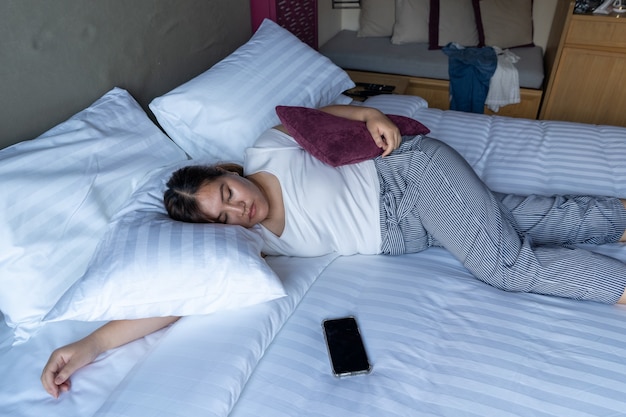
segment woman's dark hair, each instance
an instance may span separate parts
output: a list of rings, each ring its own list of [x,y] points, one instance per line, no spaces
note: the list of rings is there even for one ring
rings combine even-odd
[[[201,187],[230,172],[233,172],[243,176],[243,167],[237,164],[226,163],[213,166],[194,165],[181,168],[173,173],[167,183],[167,190],[165,191],[163,200],[166,209],[170,217],[175,220],[194,223],[205,223],[209,221],[204,214],[200,211],[196,198],[196,194]]]

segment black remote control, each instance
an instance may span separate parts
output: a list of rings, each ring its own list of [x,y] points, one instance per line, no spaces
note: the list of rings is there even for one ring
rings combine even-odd
[[[356,86],[362,87],[366,90],[371,91],[388,92],[392,92],[395,88],[395,87],[396,86],[371,83],[363,83],[359,82],[354,84],[356,84]]]
[[[360,90],[362,91],[351,92],[347,94],[350,95],[358,97],[369,97],[378,95],[391,94],[391,92],[387,91],[380,91],[364,90]]]

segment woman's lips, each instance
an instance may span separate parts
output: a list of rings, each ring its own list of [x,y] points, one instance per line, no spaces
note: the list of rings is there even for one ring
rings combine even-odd
[[[250,208],[249,213],[249,218],[250,222],[254,217],[256,212],[256,207],[254,203],[253,203]]]

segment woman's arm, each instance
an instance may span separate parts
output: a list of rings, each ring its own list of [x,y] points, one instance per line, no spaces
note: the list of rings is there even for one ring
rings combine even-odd
[[[383,150],[382,156],[387,156],[401,144],[401,135],[398,128],[385,114],[374,108],[369,107],[345,105],[332,105],[320,108],[324,112],[343,118],[365,122],[368,129],[376,145]],[[284,133],[290,134],[282,124],[274,127]]]
[[[81,340],[57,349],[52,353],[42,372],[41,381],[46,391],[56,399],[63,392],[68,391],[71,386],[70,376],[78,369],[94,361],[99,355],[107,350],[120,346],[159,330],[176,321],[180,317],[161,317],[144,319],[111,321],[99,328]]]
[[[397,126],[382,112],[374,108],[361,106],[343,105],[330,105],[319,109],[333,115],[353,120],[364,121],[376,145],[384,151],[382,156],[387,156],[401,144],[401,135]]]

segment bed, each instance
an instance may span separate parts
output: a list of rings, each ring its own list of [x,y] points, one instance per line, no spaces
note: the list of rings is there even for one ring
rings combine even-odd
[[[626,308],[539,295],[502,292],[478,281],[444,249],[432,248],[417,254],[394,256],[259,257],[259,236],[252,230],[220,226],[178,224],[166,218],[159,197],[169,172],[188,163],[241,159],[243,150],[261,132],[276,122],[275,104],[316,107],[331,103],[355,104],[340,93],[353,85],[343,71],[268,19],[253,36],[233,52],[218,54],[204,72],[169,86],[145,100],[129,86],[112,85],[66,120],[54,123],[34,140],[24,140],[0,150],[1,207],[0,306],[3,316],[0,332],[0,415],[16,417],[57,415],[72,416],[234,416],[619,416],[626,410]],[[600,194],[626,197],[626,128],[519,119],[431,109],[419,96],[381,95],[363,102],[387,113],[415,118],[430,129],[430,134],[456,148],[495,192]],[[73,376],[72,391],[55,400],[40,386],[39,375],[52,350],[84,336],[108,320],[172,314],[185,316],[170,327],[108,352]],[[332,375],[321,326],[322,319],[356,315],[374,369],[367,375],[339,378]],[[626,248],[619,243],[589,248],[626,262]]]

